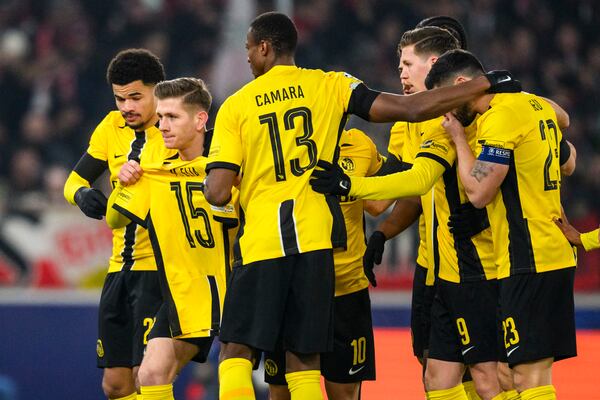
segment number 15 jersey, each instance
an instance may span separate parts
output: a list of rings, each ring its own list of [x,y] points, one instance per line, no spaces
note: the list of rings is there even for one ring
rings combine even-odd
[[[314,192],[309,185],[309,178],[318,160],[333,162],[337,144],[348,113],[352,113],[352,97],[357,87],[365,88],[360,81],[344,73],[299,68],[295,66],[278,65],[246,85],[224,102],[217,115],[207,169],[224,168],[242,172],[240,198],[242,226],[236,263],[248,264],[257,261],[335,247],[345,239],[336,236],[334,227],[344,225],[336,198]],[[339,219],[332,217],[337,211]]]

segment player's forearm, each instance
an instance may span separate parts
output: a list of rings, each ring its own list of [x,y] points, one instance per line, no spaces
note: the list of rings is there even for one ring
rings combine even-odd
[[[474,176],[471,173],[475,162],[475,158],[472,151],[465,138],[460,136],[454,139],[454,141],[457,153],[457,167],[460,179],[465,189],[465,191],[470,200],[477,193],[478,187],[478,183]]]
[[[436,161],[420,156],[409,170],[389,175],[378,177],[351,177],[351,185],[349,195],[358,198],[373,200],[397,199],[407,197],[420,196],[428,192],[435,183],[444,172],[444,167]]]
[[[388,217],[378,225],[377,230],[382,232],[387,239],[393,238],[405,230],[417,220],[422,212],[422,210],[419,198],[407,198],[405,199],[400,199],[395,203],[392,211]]]
[[[106,221],[109,227],[113,229],[116,229],[124,227],[130,223],[131,223],[131,220],[122,214],[113,207],[118,195],[122,188],[119,184],[113,191],[110,196],[108,200],[107,206]]]
[[[600,228],[593,231],[581,234],[580,237],[581,242],[585,250],[587,251],[600,248]]]
[[[91,187],[90,183],[85,179],[80,176],[76,171],[72,171],[68,177],[67,181],[65,183],[63,193],[66,200],[72,205],[76,205],[74,198],[76,192],[82,187]]]
[[[434,89],[410,95],[401,96],[389,93],[382,93],[376,98],[371,107],[369,114],[370,121],[375,122],[387,122],[402,121],[415,122],[428,120],[442,115],[452,110],[482,94],[491,87],[487,77],[481,76],[464,83],[456,85]]]

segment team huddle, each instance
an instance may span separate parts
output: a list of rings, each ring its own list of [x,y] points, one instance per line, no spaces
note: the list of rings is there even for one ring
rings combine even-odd
[[[576,151],[561,133],[569,124],[568,114],[554,101],[521,91],[521,85],[506,71],[486,72],[475,56],[466,50],[468,40],[460,23],[449,17],[430,17],[402,35],[398,49],[402,95],[375,91],[350,74],[300,68],[294,64],[297,30],[287,15],[271,12],[258,16],[251,24],[246,39],[247,58],[255,79],[227,98],[218,111],[213,130],[206,128],[212,97],[201,78],[166,79],[161,60],[145,49],[129,49],[116,54],[106,73],[118,110],[110,112],[91,135],[90,144],[65,183],[65,198],[91,218],[105,219],[113,231],[113,251],[100,300],[97,363],[104,371],[102,386],[108,399],[173,399],[173,381],[189,361],[205,362],[215,337],[220,340],[219,399],[255,399],[251,372],[262,360],[271,400],[322,399],[321,375],[329,400],[360,400],[362,381],[375,379],[375,350],[368,285],[376,286],[374,265],[381,262],[385,242],[419,220],[420,242],[414,275],[411,324],[414,354],[422,364],[426,399],[556,399],[551,373],[553,362],[576,355],[573,290],[576,256],[572,246],[599,247],[597,231],[579,235],[561,212],[560,180],[574,171]],[[349,113],[371,122],[394,122],[387,156],[382,156],[364,131],[344,128]],[[393,204],[392,211],[366,241],[363,212],[379,215]],[[113,190],[108,198],[91,185],[108,169]]]

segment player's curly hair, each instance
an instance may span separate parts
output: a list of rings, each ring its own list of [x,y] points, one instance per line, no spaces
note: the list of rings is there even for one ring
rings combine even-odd
[[[457,49],[445,53],[441,56],[438,59],[433,65],[425,80],[425,85],[427,89],[443,86],[447,86],[449,81],[460,75],[464,75],[474,77],[484,74],[484,69],[480,61],[471,53],[465,50]]]
[[[256,42],[259,42],[263,40],[271,43],[276,55],[293,55],[297,46],[298,34],[296,27],[292,20],[287,15],[277,12],[268,12],[260,15],[253,20],[250,25],[251,32]]]
[[[424,19],[417,24],[415,28],[421,28],[427,26],[434,26],[442,28],[447,30],[459,41],[459,45],[461,49],[467,50],[467,36],[464,28],[462,24],[457,20],[451,17],[447,16],[432,16]]]
[[[447,51],[459,48],[459,42],[449,31],[442,28],[430,26],[420,28],[417,28],[407,31],[403,34],[398,47],[398,54],[401,54],[403,48],[414,44],[414,52],[419,55],[435,55],[439,56]]]
[[[106,78],[109,84],[124,85],[135,81],[140,80],[146,85],[154,85],[159,82],[165,80],[165,73],[163,65],[157,56],[148,50],[144,49],[126,49],[118,53],[111,61],[107,69]]]
[[[184,104],[188,104],[198,106],[207,112],[210,110],[212,99],[212,97],[204,81],[198,78],[184,77],[160,82],[155,86],[154,91],[155,96],[159,99],[172,98],[177,98],[181,97]]]

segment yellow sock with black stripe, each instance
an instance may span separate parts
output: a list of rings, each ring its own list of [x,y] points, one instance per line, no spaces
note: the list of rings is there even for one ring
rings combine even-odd
[[[469,400],[462,384],[450,389],[438,390],[430,391],[426,392],[426,399],[429,400]]]
[[[320,383],[320,370],[309,370],[307,371],[301,371],[285,374],[292,400],[322,400],[323,396]]]
[[[219,366],[219,400],[255,400],[255,396],[252,381],[252,368],[253,366],[251,361],[243,358],[230,358],[221,362]]]
[[[144,400],[174,400],[173,389],[173,385],[169,384],[163,385],[141,386],[140,390]]]
[[[555,389],[553,385],[546,385],[528,389],[520,393],[521,400],[556,400],[556,393]]]
[[[516,390],[512,389],[514,390],[506,391],[504,392],[506,400],[520,400],[521,398],[519,394]]]
[[[476,391],[474,382],[471,380],[467,381],[463,381],[463,384],[464,390],[467,396],[468,400],[482,400],[479,396]]]
[[[112,398],[109,400],[137,400],[137,393],[135,392],[127,396],[119,398]]]

